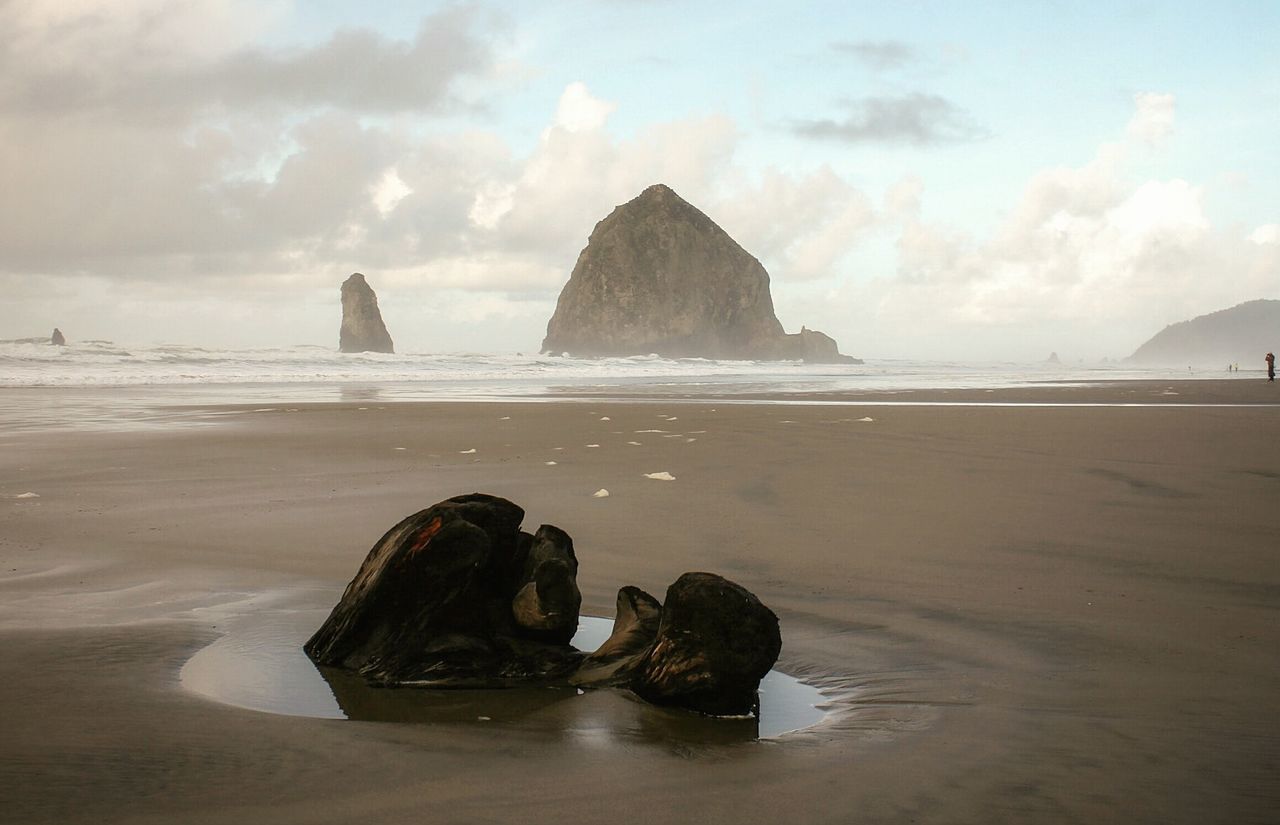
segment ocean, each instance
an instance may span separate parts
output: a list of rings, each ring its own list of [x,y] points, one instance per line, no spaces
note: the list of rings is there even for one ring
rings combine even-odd
[[[870,358],[864,365],[842,365],[662,358],[655,355],[620,358],[570,358],[520,354],[445,353],[343,354],[331,348],[310,345],[256,349],[215,349],[173,344],[120,344],[108,341],[82,341],[58,348],[43,342],[0,341],[0,425],[11,431],[51,426],[115,426],[175,421],[173,407],[240,403],[253,404],[427,400],[503,400],[589,396],[716,397],[852,391],[899,391],[930,388],[980,389],[1089,383],[1127,379],[1220,378],[1226,374],[1112,364],[1069,364],[998,362],[970,363]]]
[[[796,362],[730,361],[661,358],[655,355],[618,358],[566,358],[537,355],[462,353],[342,354],[331,348],[309,345],[276,348],[227,350],[168,344],[125,345],[106,341],[85,341],[62,347],[26,342],[0,342],[0,387],[61,387],[216,386],[229,389],[236,385],[290,385],[295,399],[314,391],[317,399],[329,400],[336,388],[360,384],[385,386],[399,396],[418,398],[540,395],[565,389],[598,390],[666,387],[673,391],[711,389],[717,393],[846,391],[927,388],[990,388],[1138,378],[1189,378],[1187,370],[1136,367],[1117,364],[1068,364],[1000,362],[957,362],[875,359],[861,365],[819,365]]]

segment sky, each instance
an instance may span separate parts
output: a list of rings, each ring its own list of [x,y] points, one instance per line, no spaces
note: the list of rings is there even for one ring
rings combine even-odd
[[[636,0],[441,3],[315,0],[0,0],[0,338],[46,335],[56,325],[74,339],[234,348],[337,343],[340,283],[354,270],[366,274],[400,352],[536,352],[559,293],[596,222],[651,184],[664,182],[714,220],[769,270],[776,311],[786,330],[823,329],[851,355],[949,360],[1082,360],[1124,357],[1167,324],[1257,298],[1280,298],[1280,2],[735,2]]]

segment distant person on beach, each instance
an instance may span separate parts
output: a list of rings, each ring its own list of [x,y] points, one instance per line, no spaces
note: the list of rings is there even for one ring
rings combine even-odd
[[[1265,359],[1267,364],[1268,380],[1273,382],[1275,379],[1275,357],[1273,353],[1268,352]]]

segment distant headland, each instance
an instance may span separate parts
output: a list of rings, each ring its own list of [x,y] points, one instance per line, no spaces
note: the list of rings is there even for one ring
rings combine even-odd
[[[1138,348],[1128,360],[1134,363],[1149,365],[1190,365],[1249,364],[1260,363],[1264,354],[1280,346],[1280,300],[1261,300],[1250,301],[1225,309],[1169,325]]]

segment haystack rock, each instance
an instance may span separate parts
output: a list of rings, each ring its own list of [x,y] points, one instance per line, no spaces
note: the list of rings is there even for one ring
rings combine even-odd
[[[833,339],[810,330],[787,336],[775,314],[767,274],[763,266],[715,223],[665,185],[656,184],[614,210],[594,228],[560,296],[542,345],[543,352],[581,356],[623,356],[655,353],[667,357],[701,357],[725,359],[795,359],[831,363],[861,363],[839,353]]]
[[[376,295],[361,273],[353,273],[341,286],[341,298],[343,313],[340,334],[340,351],[345,353],[368,352],[394,353],[393,343],[380,314]]]

